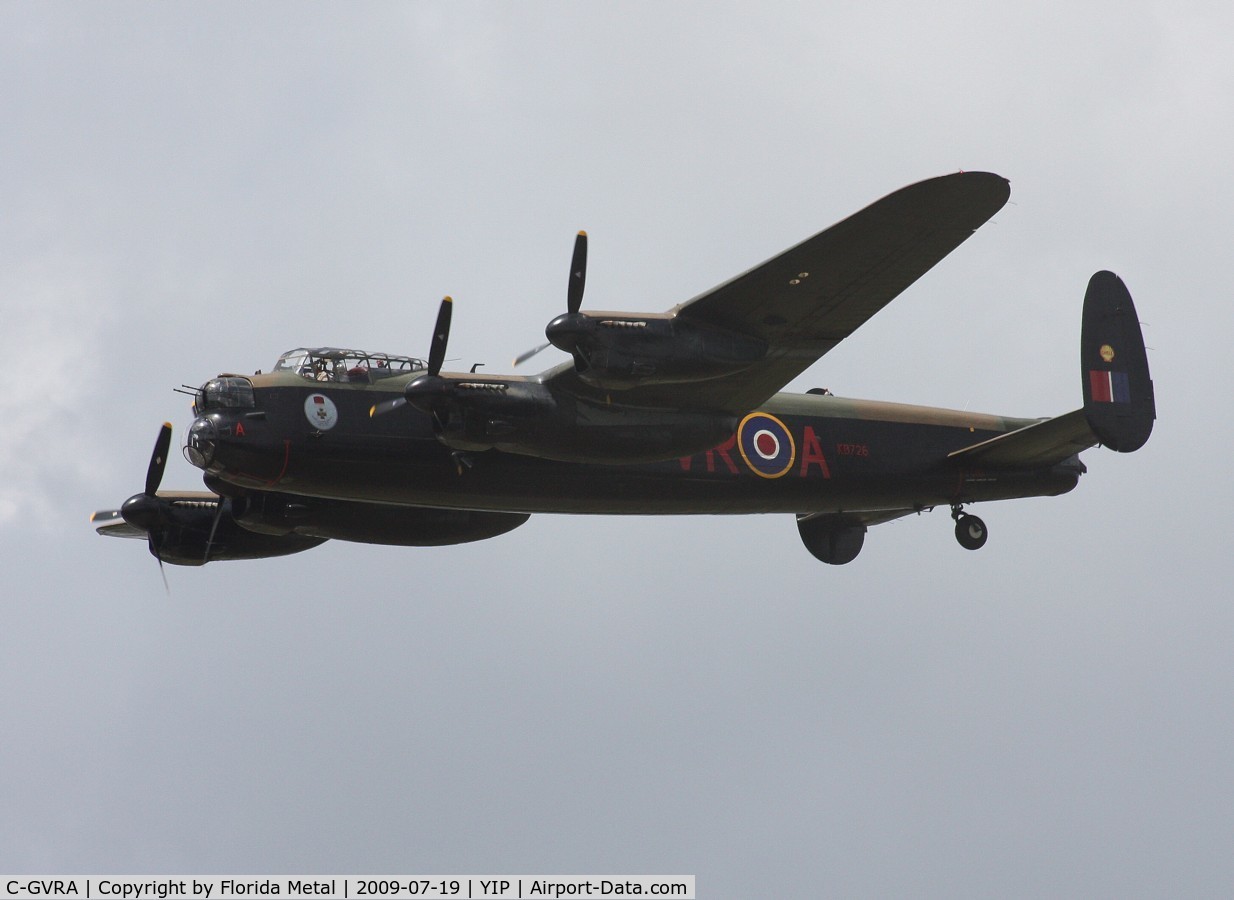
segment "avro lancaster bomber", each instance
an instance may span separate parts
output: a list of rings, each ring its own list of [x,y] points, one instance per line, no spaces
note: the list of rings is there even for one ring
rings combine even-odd
[[[205,492],[161,491],[160,484],[171,443],[170,423],[158,435],[143,492],[91,518],[101,534],[145,538],[158,561],[187,565],[299,553],[330,539],[405,546],[436,546],[492,538],[516,528],[534,514],[790,514],[807,550],[824,563],[846,564],[859,555],[868,527],[938,507],[949,508],[960,546],[976,550],[987,541],[986,525],[965,509],[975,502],[1060,494],[1073,489],[1086,469],[1077,454],[1096,445],[1130,453],[1146,443],[1155,421],[1154,397],[1140,325],[1129,293],[1117,275],[1101,270],[1089,280],[1081,320],[1081,408],[1053,418],[1021,418],[781,390],[964,241],[1006,203],[1010,185],[998,175],[968,171],[931,179],[901,189],[754,268],[662,314],[583,311],[587,238],[578,234],[568,282],[566,311],[547,325],[546,340],[572,358],[535,376],[443,372],[453,301],[442,301],[426,359],[330,348],[290,350],[267,375],[222,374],[193,391],[195,416],[182,451],[204,474]]]

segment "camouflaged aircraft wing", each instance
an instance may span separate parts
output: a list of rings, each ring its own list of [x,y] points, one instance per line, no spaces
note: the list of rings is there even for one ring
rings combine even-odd
[[[671,310],[668,314],[765,340],[769,349],[762,360],[737,373],[694,383],[639,386],[611,395],[611,402],[645,407],[698,408],[744,413],[759,406],[869,319],[968,238],[1006,204],[1011,188],[1003,177],[985,172],[962,172],[926,180],[901,189],[758,266]],[[581,382],[570,364],[545,373],[544,380],[567,393],[584,398],[604,400],[606,394]]]

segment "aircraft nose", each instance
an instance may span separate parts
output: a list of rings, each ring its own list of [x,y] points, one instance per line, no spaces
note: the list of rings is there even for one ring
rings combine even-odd
[[[209,467],[213,461],[217,448],[218,433],[216,424],[209,418],[203,416],[196,419],[189,430],[184,452],[186,459],[193,465],[199,468],[205,469]]]

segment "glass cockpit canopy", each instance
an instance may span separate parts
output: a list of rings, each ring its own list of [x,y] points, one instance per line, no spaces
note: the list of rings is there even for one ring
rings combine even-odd
[[[371,384],[380,379],[401,375],[428,368],[424,361],[413,357],[336,348],[298,348],[282,354],[275,365],[274,371],[291,371],[308,380],[338,383],[356,383]]]

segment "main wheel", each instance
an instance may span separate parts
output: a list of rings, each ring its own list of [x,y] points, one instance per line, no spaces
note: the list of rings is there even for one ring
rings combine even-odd
[[[956,538],[962,547],[969,550],[975,550],[980,548],[985,544],[988,537],[988,532],[984,522],[979,517],[969,514],[962,514],[956,519],[955,534]]]

